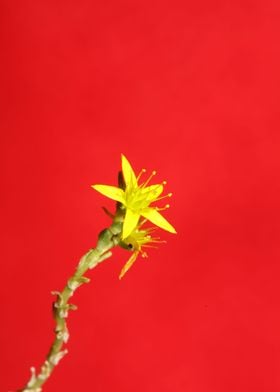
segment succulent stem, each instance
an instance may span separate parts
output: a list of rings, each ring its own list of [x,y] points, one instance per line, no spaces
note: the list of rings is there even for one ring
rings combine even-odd
[[[111,249],[115,246],[119,244],[122,227],[123,216],[119,209],[119,213],[117,213],[111,226],[103,231],[99,234],[97,244],[95,248],[90,250],[81,258],[74,274],[68,280],[64,288],[61,292],[56,291],[51,293],[56,295],[56,300],[53,305],[53,313],[55,321],[55,337],[45,360],[37,374],[34,367],[31,368],[31,378],[23,389],[20,389],[19,392],[41,392],[43,385],[51,375],[55,367],[68,352],[64,347],[68,340],[69,336],[66,319],[70,310],[76,309],[75,305],[69,303],[70,298],[72,297],[77,288],[91,280],[84,275],[88,270],[94,268],[101,262],[109,258],[112,254]]]

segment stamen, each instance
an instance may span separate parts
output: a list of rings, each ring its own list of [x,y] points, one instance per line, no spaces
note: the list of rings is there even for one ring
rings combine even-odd
[[[158,201],[168,197],[172,197],[173,194],[171,193],[167,193],[169,194],[160,197],[155,200],[156,201]]]
[[[163,181],[162,184],[162,185],[166,185],[167,183],[167,181]]]
[[[144,172],[145,173],[146,173],[146,169],[142,168],[144,169],[141,169],[141,170],[137,177],[137,183]]]
[[[157,246],[149,245],[143,245],[143,247],[148,248],[158,249],[158,247]],[[141,256],[144,257],[148,257],[146,256]]]
[[[143,187],[146,187],[148,183],[149,183],[153,176],[154,176],[158,173],[154,170],[146,181],[143,185]]]
[[[156,210],[159,211],[163,211],[171,207],[170,206],[169,204],[164,205],[166,206],[159,208],[161,207],[156,207]]]
[[[160,239],[160,237],[153,237],[151,241],[147,242],[149,244],[154,244],[152,243],[158,244],[158,243],[162,244],[161,243],[165,244],[167,242],[165,241]],[[146,246],[145,244],[142,246]]]
[[[138,226],[138,229],[142,227],[147,221],[147,219],[145,219],[141,222],[140,223]]]

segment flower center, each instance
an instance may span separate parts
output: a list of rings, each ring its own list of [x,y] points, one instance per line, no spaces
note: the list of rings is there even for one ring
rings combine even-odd
[[[125,192],[126,204],[127,207],[136,212],[138,212],[144,209],[149,206],[153,202],[161,200],[168,197],[168,198],[172,196],[172,193],[167,193],[169,194],[159,197],[158,197],[162,192],[164,186],[168,183],[164,180],[161,184],[157,184],[153,186],[148,186],[151,180],[151,179],[158,173],[154,170],[145,182],[144,181],[141,185],[137,185],[132,187],[126,188]],[[137,177],[137,184],[143,174],[146,173],[146,169],[142,169]],[[160,208],[156,207],[157,210],[164,210],[170,207],[168,203],[165,207]]]

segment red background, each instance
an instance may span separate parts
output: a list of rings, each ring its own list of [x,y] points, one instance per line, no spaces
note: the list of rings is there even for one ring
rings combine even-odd
[[[120,152],[125,153],[137,171],[143,167],[158,170],[157,181],[168,180],[167,191],[174,192],[171,209],[164,214],[177,229],[178,235],[160,234],[168,243],[151,252],[148,261],[140,259],[122,282],[118,280],[119,271],[129,255],[125,250],[116,249],[113,257],[88,274],[93,282],[79,290],[73,300],[80,308],[69,317],[70,335],[69,352],[44,388],[46,392],[66,391],[225,392],[280,392],[279,233],[279,101],[280,95],[279,2],[242,0],[236,1],[85,1],[3,0],[1,4],[1,262],[1,391],[10,391],[23,386],[29,376],[29,367],[42,362],[52,339],[51,290],[61,289],[82,254],[95,244],[97,233],[110,223],[100,207],[114,205],[89,188],[92,183],[114,184],[120,164]]]

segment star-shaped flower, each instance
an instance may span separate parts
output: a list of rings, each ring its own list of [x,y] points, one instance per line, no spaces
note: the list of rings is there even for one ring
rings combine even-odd
[[[143,168],[137,178],[129,162],[126,157],[122,154],[122,172],[125,183],[125,189],[107,185],[93,185],[92,187],[99,192],[109,198],[119,202],[124,206],[126,210],[123,225],[122,239],[124,239],[128,237],[136,227],[141,216],[142,216],[157,226],[171,233],[176,233],[175,228],[158,212],[169,207],[167,204],[164,208],[161,208],[150,206],[150,204],[166,197],[172,197],[171,193],[162,197],[158,197],[162,194],[165,183],[147,186],[150,180],[157,172],[153,171],[150,177],[143,183],[139,185],[138,183],[142,174],[147,171]]]

